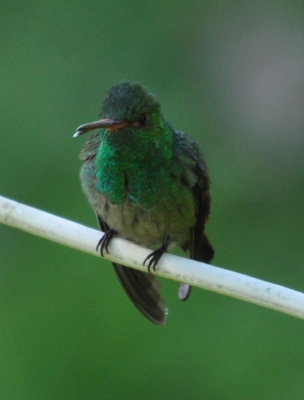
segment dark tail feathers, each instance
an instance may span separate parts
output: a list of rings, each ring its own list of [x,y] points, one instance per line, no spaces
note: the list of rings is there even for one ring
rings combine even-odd
[[[162,297],[160,295],[160,285],[157,279],[153,275],[135,270],[118,264],[113,263],[115,270],[122,285],[129,297],[140,312],[152,322],[158,325],[164,325],[166,318],[166,311]]]

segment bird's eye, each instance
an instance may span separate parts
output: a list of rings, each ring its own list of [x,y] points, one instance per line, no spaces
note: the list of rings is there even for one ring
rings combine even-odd
[[[138,121],[141,128],[142,127],[146,127],[149,121],[150,117],[150,115],[146,113],[147,114],[142,114],[139,119]]]

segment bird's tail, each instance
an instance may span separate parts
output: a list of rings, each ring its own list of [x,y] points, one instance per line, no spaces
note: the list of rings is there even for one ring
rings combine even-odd
[[[166,318],[166,310],[163,299],[160,295],[160,285],[157,279],[153,275],[139,271],[114,263],[113,264],[117,275],[124,289],[134,304],[141,313],[155,324],[160,325],[164,325]]]
[[[160,295],[160,285],[157,279],[153,275],[138,271],[116,263],[113,263],[114,268],[119,279],[125,291],[133,303],[142,314],[157,325],[164,325],[166,318],[166,310],[163,299]],[[96,214],[100,227],[105,233],[110,229],[98,214]]]

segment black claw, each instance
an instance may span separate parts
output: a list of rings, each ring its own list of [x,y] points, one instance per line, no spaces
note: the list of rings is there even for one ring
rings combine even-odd
[[[96,247],[96,251],[99,251],[102,257],[104,256],[104,251],[109,254],[109,252],[108,248],[111,241],[113,237],[117,235],[117,232],[114,230],[110,229],[105,232],[105,233],[102,237],[98,242]]]
[[[144,266],[148,261],[147,268],[149,273],[151,272],[151,268],[154,272],[156,269],[156,267],[161,257],[166,251],[168,246],[167,245],[163,245],[158,249],[157,249],[148,255],[144,261],[143,264]]]

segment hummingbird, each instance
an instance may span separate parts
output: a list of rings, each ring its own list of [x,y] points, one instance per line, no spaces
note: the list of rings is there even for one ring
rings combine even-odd
[[[104,233],[96,247],[103,257],[113,237],[118,236],[153,249],[143,263],[148,268],[146,273],[116,263],[112,264],[125,291],[139,311],[152,322],[158,325],[164,325],[166,318],[166,309],[161,295],[159,282],[152,273],[164,252],[173,245],[181,247],[191,259],[209,263],[215,253],[204,231],[210,210],[209,178],[206,164],[198,144],[193,138],[179,130],[174,129],[162,113],[160,102],[152,92],[137,82],[123,81],[111,87],[106,95],[101,108],[100,117],[97,121],[79,126],[73,136],[77,137],[91,130],[97,130],[82,147],[80,158],[83,162],[80,172],[81,187],[96,215],[100,228]],[[189,296],[191,288],[188,284],[181,284],[178,295],[181,300],[186,300]]]

